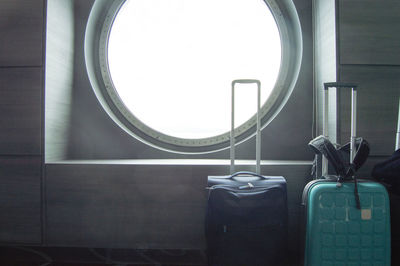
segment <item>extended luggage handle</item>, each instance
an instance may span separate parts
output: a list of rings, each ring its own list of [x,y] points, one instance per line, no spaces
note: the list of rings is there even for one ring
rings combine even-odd
[[[238,79],[232,81],[231,86],[232,84],[231,95],[231,121],[230,144],[230,173],[234,175],[235,169],[235,164],[234,166],[235,156],[235,144],[234,127],[235,129],[234,120],[234,105],[235,107],[234,100],[235,100],[234,95],[234,89],[236,84],[257,84],[257,104],[256,127],[256,173],[260,176],[260,167],[261,149],[260,126],[260,113],[261,91],[261,81],[254,79]]]
[[[349,159],[350,163],[347,175],[351,175],[354,176],[354,181],[355,185],[354,192],[356,204],[357,209],[361,209],[360,199],[359,197],[358,190],[357,179],[355,175],[354,159],[356,151],[356,119],[357,89],[357,85],[353,83],[333,82],[324,83],[324,92],[323,103],[324,107],[323,122],[323,133],[328,139],[328,123],[327,119],[328,109],[328,95],[330,87],[343,88],[352,88],[351,105],[351,129],[350,150],[350,154]],[[322,173],[327,176],[328,173],[328,162],[326,157],[323,157],[322,166]]]
[[[351,128],[350,151],[350,164],[354,163],[353,162],[356,150],[355,144],[356,134],[356,123],[357,123],[356,119],[357,89],[357,84],[353,83],[337,82],[328,82],[324,84],[324,91],[323,104],[324,108],[323,117],[323,135],[329,139],[328,128],[328,110],[329,112],[328,96],[329,88],[334,87],[339,89],[342,88],[348,88],[352,89],[351,106]],[[326,157],[323,158],[322,174],[327,176],[328,172],[328,163]]]

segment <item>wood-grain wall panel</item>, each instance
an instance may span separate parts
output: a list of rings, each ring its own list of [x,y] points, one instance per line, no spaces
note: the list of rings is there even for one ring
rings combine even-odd
[[[41,157],[31,156],[0,156],[0,209],[1,213],[0,218],[0,242],[11,243],[41,243]]]
[[[400,95],[400,67],[372,66],[342,66],[340,72],[342,81],[354,82],[359,84],[357,95],[357,135],[363,137],[370,143],[371,155],[388,156],[393,152],[395,144],[395,136],[398,108],[398,103]],[[340,118],[340,125],[342,134],[341,139],[341,143],[349,142],[350,130],[350,91],[342,91],[340,98],[341,111]]]
[[[400,1],[396,0],[383,0],[379,1],[373,0],[339,0],[339,6],[340,38],[339,42],[340,46],[340,64],[349,64],[400,65],[400,55],[399,51],[400,45],[400,22],[399,18],[400,10]]]
[[[80,246],[134,248],[191,248],[196,249],[205,247],[204,224],[207,197],[206,180],[208,175],[220,175],[228,173],[228,166],[216,165],[125,165],[85,164],[61,164],[46,164],[46,244],[58,246]],[[291,250],[297,250],[297,241],[299,236],[298,225],[300,213],[300,202],[302,190],[309,177],[310,165],[290,166],[275,166],[262,166],[262,171],[270,175],[284,175],[288,181],[289,223],[289,231],[295,242],[290,242]]]
[[[0,42],[0,66],[40,66],[43,64],[42,55],[43,36],[44,10],[43,0],[2,0],[0,3],[0,31],[1,35]]]
[[[41,154],[41,125],[42,107],[41,109],[42,72],[42,68],[1,68],[0,73],[0,155],[20,154],[21,155],[36,155]]]
[[[173,248],[183,247],[190,248],[200,244],[203,227],[204,211],[204,203],[206,198],[205,183],[201,183],[193,177],[192,166],[169,167],[165,166],[163,171],[159,171],[159,166],[101,165],[46,165],[46,200],[47,208],[46,237],[48,245],[96,246],[156,248],[166,246]]]

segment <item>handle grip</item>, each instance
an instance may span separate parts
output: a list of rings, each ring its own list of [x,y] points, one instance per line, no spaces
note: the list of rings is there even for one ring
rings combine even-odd
[[[337,82],[327,82],[329,83],[324,83],[324,89],[326,90],[331,87],[342,88],[350,88],[355,89],[357,88],[357,84],[353,83]]]
[[[260,81],[255,79],[236,79],[238,80],[233,80],[232,82],[232,86],[233,86],[238,83],[239,84],[249,84],[256,83],[260,88],[261,84]]]
[[[235,177],[244,175],[249,176],[260,177],[258,178],[264,179],[268,179],[268,178],[259,174],[253,172],[245,171],[239,171],[241,172],[237,172],[233,174],[228,178],[231,179]]]

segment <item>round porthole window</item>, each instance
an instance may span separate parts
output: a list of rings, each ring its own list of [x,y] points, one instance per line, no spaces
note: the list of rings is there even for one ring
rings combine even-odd
[[[289,62],[283,42],[288,34],[279,8],[274,1],[250,0],[205,0],[201,1],[181,0],[118,0],[109,5],[99,36],[99,61],[101,75],[104,85],[103,92],[110,109],[121,123],[135,136],[156,146],[177,151],[209,151],[223,148],[229,142],[231,82],[235,79],[251,78],[260,80],[263,124],[277,112],[277,101],[282,100],[290,90],[285,85]],[[236,91],[235,115],[237,128],[235,134],[240,138],[245,139],[254,133],[256,105],[256,89],[247,84]]]

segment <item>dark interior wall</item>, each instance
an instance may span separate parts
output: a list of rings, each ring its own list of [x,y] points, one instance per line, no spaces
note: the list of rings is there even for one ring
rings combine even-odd
[[[359,172],[359,176],[370,176],[373,165],[389,156],[394,150],[399,97],[400,97],[399,59],[400,39],[398,32],[400,21],[398,15],[400,11],[400,2],[393,0],[377,1],[343,0],[334,1],[314,1],[315,11],[315,43],[316,51],[315,78],[317,93],[321,95],[323,82],[334,81],[354,82],[359,85],[357,100],[357,135],[362,136],[370,142],[371,154],[366,164]],[[330,115],[333,121],[337,116],[339,128],[335,128],[334,122],[330,124],[331,131],[337,131],[337,142],[343,144],[349,141],[350,131],[350,91],[339,91],[337,107]],[[319,134],[322,134],[321,99],[320,95],[318,112]],[[327,38],[326,31],[330,32]],[[332,18],[336,17],[336,23]]]
[[[44,200],[41,202],[43,142],[44,82],[43,39],[46,3],[38,0],[9,0],[0,2],[0,30],[2,34],[0,60],[0,126],[0,180],[1,184],[0,203],[2,214],[0,218],[0,241],[4,243],[41,243],[43,226],[45,239],[43,243],[47,245],[138,247],[177,247],[180,240],[186,248],[202,247],[204,239],[201,231],[205,205],[204,186],[207,174],[226,174],[228,166],[220,165],[183,166],[179,165],[161,167],[157,164],[146,166],[127,162],[114,164],[74,163],[46,164]],[[372,153],[376,160],[391,153],[394,142],[395,121],[399,91],[398,59],[399,35],[394,33],[399,29],[399,4],[394,0],[380,1],[379,6],[373,1],[336,1],[339,26],[336,30],[338,55],[339,59],[337,77],[344,81],[352,81],[360,83],[359,104],[359,133],[371,141]],[[89,86],[81,55],[83,50],[74,50],[72,105],[65,108],[72,111],[68,127],[57,126],[63,135],[66,129],[74,128],[68,137],[70,141],[61,143],[52,155],[55,160],[68,158],[91,159],[109,158],[108,152],[115,158],[141,159],[153,157],[153,149],[141,143],[129,144],[132,139],[109,119],[100,107]],[[264,144],[263,159],[303,160],[311,157],[305,144],[311,139],[312,95],[312,66],[311,1],[295,1],[304,33],[303,40],[305,61],[296,87],[291,98],[280,115],[286,114],[290,120],[276,118],[269,129],[263,132]],[[302,188],[307,181],[310,165],[302,164],[263,166],[263,172],[267,174],[281,174],[288,178],[289,194],[290,229],[297,236],[300,196]],[[74,1],[74,36],[82,36],[87,10],[77,7],[90,5],[91,1]],[[68,112],[52,114],[49,110],[45,116],[54,122]],[[273,142],[277,135],[289,140],[285,145],[278,146]],[[341,129],[340,141],[344,141],[347,123],[344,119],[340,125]],[[251,149],[240,146],[242,158],[250,157]],[[71,53],[69,45],[54,43],[53,49],[61,51],[65,47]],[[72,66],[54,62],[66,74]],[[180,156],[159,153],[160,158],[176,158]],[[49,136],[49,147],[56,147],[57,141]],[[163,238],[156,240],[154,233],[165,232]],[[64,96],[50,92],[55,98],[63,100]],[[74,48],[82,44],[74,38]],[[64,89],[70,80],[64,76]],[[164,231],[164,221],[171,226]],[[167,201],[172,206],[164,210]],[[291,129],[282,131],[288,125],[292,125]],[[278,152],[276,158],[269,150]],[[41,209],[45,211],[42,224]],[[296,240],[290,243],[295,250]],[[343,107],[343,118],[348,107]],[[53,37],[65,38],[55,33]],[[249,141],[249,147],[255,143]],[[321,22],[325,21],[322,13]]]
[[[165,165],[155,162],[149,164],[117,162],[105,164],[100,161],[90,163],[52,163],[46,165],[46,195],[47,200],[46,229],[46,245],[53,246],[100,247],[119,248],[160,249],[205,249],[204,222],[207,202],[206,179],[208,175],[225,175],[230,168],[226,165],[215,165],[204,163],[182,165],[172,164]],[[309,179],[310,166],[308,162],[295,165],[288,163],[263,165],[261,170],[270,175],[284,175],[288,183],[288,194],[290,247],[290,256],[298,257],[299,247],[300,201],[304,185]],[[251,166],[247,165],[240,168],[251,170]],[[164,174],[160,176],[160,169]]]
[[[44,14],[45,6],[43,0],[6,0],[0,2],[0,111],[0,204],[1,208],[0,223],[0,242],[7,243],[27,243],[36,244],[41,243],[41,175],[43,150],[42,146],[43,78],[43,46],[44,42],[43,29],[45,25]]]
[[[190,164],[184,165],[152,163],[147,164],[116,162],[107,165],[100,162],[88,163],[66,163],[47,164],[46,169],[47,187],[46,244],[53,246],[77,246],[127,248],[198,249],[205,249],[204,224],[207,199],[206,182],[206,175],[223,175],[227,173],[229,167],[225,165],[211,165],[207,163]],[[291,236],[290,248],[292,252],[296,252],[298,243],[299,205],[302,190],[308,179],[310,168],[309,163],[300,163],[295,166],[286,163],[264,165],[261,170],[271,175],[284,175],[288,181],[289,205],[289,232]],[[253,168],[246,165],[244,169]],[[164,174],[160,176],[160,168]]]
[[[228,158],[228,151],[200,156],[189,156],[180,154],[163,152],[140,142],[130,136],[111,120],[98,102],[86,73],[84,57],[84,37],[87,20],[93,1],[74,1],[74,54],[72,94],[70,110],[68,149],[64,151],[65,146],[52,147],[46,140],[46,152],[51,149],[59,149],[53,154],[63,154],[65,160],[57,161],[56,157],[48,158],[45,169],[45,188],[44,241],[46,245],[63,246],[124,247],[147,248],[204,248],[204,218],[207,196],[205,188],[207,175],[219,175],[229,173],[226,161],[210,163],[204,161],[167,163],[161,160],[148,162],[142,159],[169,159]],[[277,118],[263,132],[263,159],[287,160],[283,162],[270,162],[262,167],[262,173],[270,175],[283,175],[288,179],[289,199],[289,221],[291,234],[295,240],[291,242],[291,252],[297,252],[300,196],[303,186],[309,178],[310,162],[306,161],[312,157],[306,145],[312,135],[312,60],[311,5],[310,1],[295,1],[302,29],[303,59],[299,77],[292,95]],[[254,158],[254,140],[250,140],[238,147],[239,159]],[[46,94],[53,94],[54,87],[46,83]],[[252,170],[251,166],[246,165],[239,168]],[[48,16],[57,14],[48,12]]]
[[[161,152],[134,139],[118,127],[108,116],[97,101],[86,73],[83,50],[85,29],[92,1],[70,1],[74,7],[74,47],[73,80],[68,91],[68,81],[56,87],[46,83],[46,99],[50,100],[52,95],[60,95],[59,88],[72,95],[69,108],[70,114],[70,121],[63,120],[64,108],[46,116],[46,122],[64,121],[69,126],[64,128],[49,126],[46,130],[46,152],[52,152],[47,161],[45,173],[45,184],[44,243],[48,245],[61,246],[80,246],[154,248],[204,248],[204,218],[206,202],[206,175],[226,174],[228,170],[226,163],[192,165],[172,164],[164,165],[160,162],[142,165],[139,161],[110,161],[105,159],[184,158],[188,156]],[[299,159],[311,158],[305,144],[311,137],[312,68],[310,63],[312,56],[311,33],[311,9],[308,1],[298,1],[297,6],[303,32],[303,61],[299,79],[291,97],[281,113],[272,123],[271,130],[264,130],[264,149],[263,159]],[[295,239],[298,235],[299,204],[301,191],[310,170],[309,162],[287,162],[282,165],[263,166],[263,172],[267,174],[284,175],[288,180],[289,196],[290,231]],[[55,136],[60,129],[63,133],[65,128],[69,130],[67,149],[63,145],[53,146],[58,141],[48,140],[47,136]],[[241,158],[253,158],[254,140],[250,140],[238,149]],[[48,39],[48,45],[52,45],[53,49],[60,50],[60,46],[56,46],[49,41],[68,38],[67,33],[53,33]],[[228,158],[228,152],[207,155],[207,158]],[[63,159],[85,159],[85,161],[66,161],[55,163],[50,163],[58,159],[60,154]],[[49,4],[48,16],[59,16],[59,12]],[[58,69],[69,78],[70,73],[68,68]],[[283,147],[273,142],[278,138],[285,141]],[[297,241],[292,241],[291,250],[295,252],[297,248]],[[68,4],[68,17],[72,7]],[[192,156],[188,158],[198,158],[201,156]],[[274,155],[271,150],[279,151]],[[247,169],[253,169],[248,166],[242,166]],[[47,53],[53,51],[48,47]],[[96,162],[92,159],[103,159]],[[69,98],[59,97],[64,100]]]
[[[351,81],[359,84],[358,97],[358,135],[362,136],[369,141],[371,148],[371,156],[360,174],[369,176],[373,165],[386,158],[395,150],[395,137],[400,89],[400,37],[398,33],[400,28],[400,2],[395,0],[386,0],[378,2],[370,0],[364,1],[357,0],[349,1],[339,0],[338,7],[339,30],[338,30],[340,53],[339,78],[344,81]],[[340,96],[340,119],[341,139],[342,143],[349,138],[350,131],[349,126],[350,108],[347,91]]]

